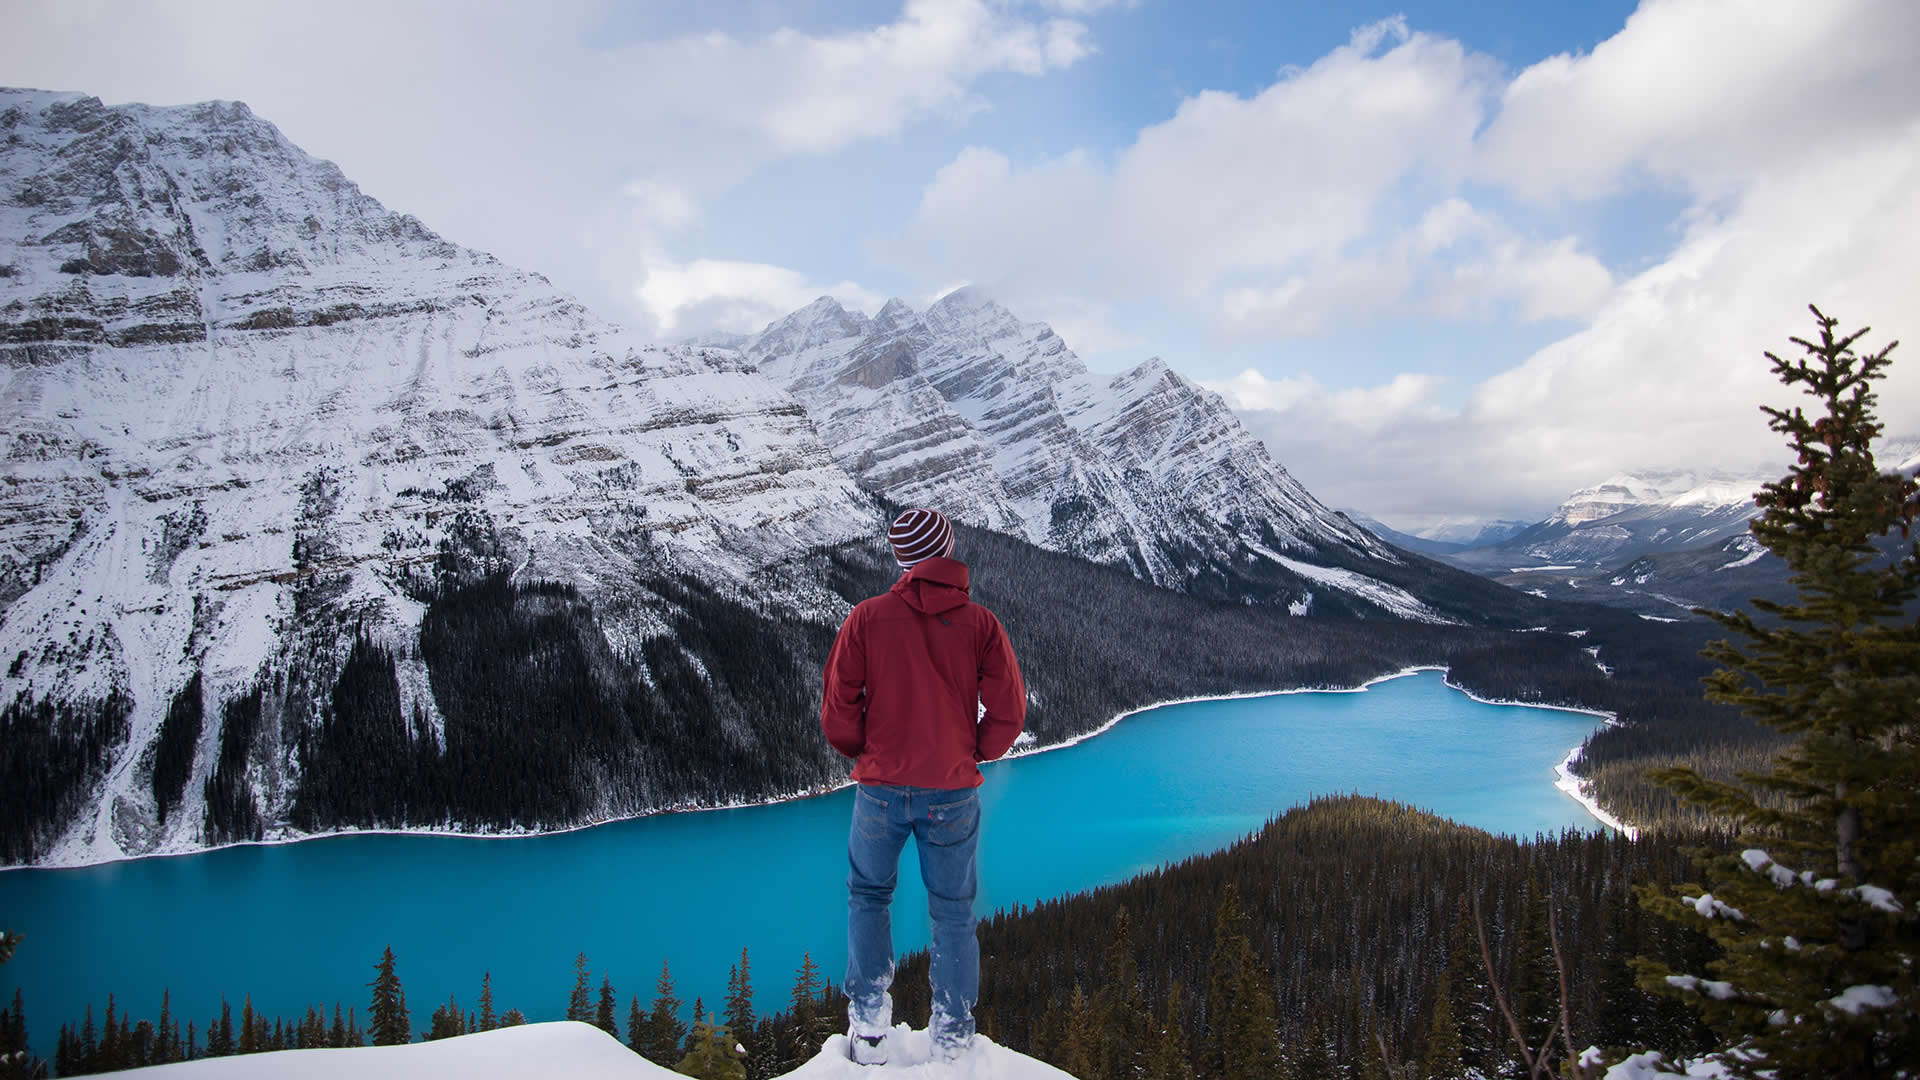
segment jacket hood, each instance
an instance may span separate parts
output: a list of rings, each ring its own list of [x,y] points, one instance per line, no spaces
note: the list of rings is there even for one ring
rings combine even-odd
[[[901,576],[890,591],[900,595],[909,606],[922,614],[937,615],[959,608],[969,602],[969,571],[965,564],[951,558],[936,557],[923,560]]]

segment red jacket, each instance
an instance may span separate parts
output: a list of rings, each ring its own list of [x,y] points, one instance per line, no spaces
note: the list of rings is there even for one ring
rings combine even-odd
[[[971,788],[983,782],[976,762],[997,758],[1009,749],[1022,730],[1026,708],[1025,687],[1005,632],[993,614],[968,598],[968,568],[957,560],[935,557],[915,565],[886,593],[857,604],[839,631],[826,665],[821,720],[826,738],[839,753],[858,760],[852,775],[856,781],[948,789]]]

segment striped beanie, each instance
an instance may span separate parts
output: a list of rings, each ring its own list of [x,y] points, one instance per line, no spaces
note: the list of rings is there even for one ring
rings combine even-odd
[[[892,523],[888,536],[898,563],[903,569],[908,569],[930,557],[951,557],[954,544],[954,534],[951,524],[945,516],[932,509],[915,508],[903,512]]]

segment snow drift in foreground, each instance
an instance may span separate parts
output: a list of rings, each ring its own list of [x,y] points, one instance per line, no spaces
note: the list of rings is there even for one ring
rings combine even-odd
[[[391,1047],[296,1050],[209,1059],[131,1070],[147,1077],[193,1080],[505,1080],[563,1076],[569,1080],[679,1080],[681,1075],[644,1059],[594,1025],[565,1020],[506,1028],[438,1041]],[[799,1080],[824,1080],[889,1077],[917,1080],[1060,1080],[1069,1074],[976,1036],[972,1049],[958,1063],[940,1064],[929,1062],[930,1037],[901,1024],[888,1037],[893,1062],[886,1066],[859,1066],[848,1059],[845,1035],[830,1037],[817,1057],[785,1076]]]
[[[560,1021],[498,1029],[444,1040],[389,1047],[296,1050],[199,1060],[128,1071],[146,1077],[188,1080],[526,1080],[549,1077],[585,1080],[677,1080],[682,1075],[646,1060],[597,1027],[582,1022]],[[864,1067],[849,1060],[845,1035],[829,1037],[819,1054],[781,1080],[1073,1080],[1068,1073],[977,1036],[969,1052],[957,1063],[932,1063],[928,1032],[898,1024],[889,1035],[890,1064]],[[1663,1069],[1660,1054],[1637,1054],[1609,1068],[1604,1080],[1646,1080],[1675,1075]],[[1702,1080],[1724,1080],[1728,1073],[1716,1063],[1692,1062],[1684,1075]],[[1597,1062],[1598,1050],[1586,1051]]]

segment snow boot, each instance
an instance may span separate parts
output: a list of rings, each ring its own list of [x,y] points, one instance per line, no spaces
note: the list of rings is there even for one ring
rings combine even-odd
[[[885,1065],[888,1059],[888,1053],[885,1035],[869,1036],[849,1034],[849,1056],[855,1063],[865,1065]]]

